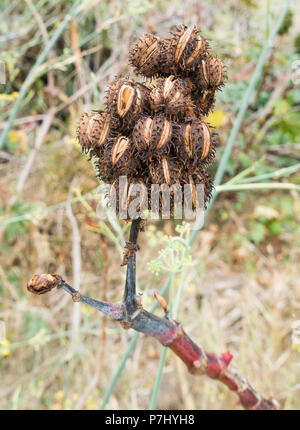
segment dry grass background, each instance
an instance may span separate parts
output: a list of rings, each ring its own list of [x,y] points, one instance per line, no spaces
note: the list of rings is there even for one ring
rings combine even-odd
[[[93,217],[93,202],[79,197],[98,186],[93,171],[74,138],[79,115],[88,107],[99,108],[103,107],[106,84],[117,75],[130,74],[127,64],[128,45],[145,31],[154,31],[165,36],[172,25],[199,23],[229,67],[229,85],[217,100],[218,113],[211,119],[217,126],[220,136],[219,157],[235,118],[241,96],[249,79],[267,32],[279,10],[280,2],[190,1],[134,1],[94,1],[85,1],[83,10],[62,33],[36,77],[8,136],[8,145],[0,151],[0,223],[1,246],[0,255],[0,319],[6,324],[6,337],[0,345],[0,409],[98,409],[133,335],[91,309],[73,303],[62,291],[39,297],[30,296],[26,290],[26,282],[33,273],[55,272],[79,286],[83,294],[114,301],[121,300],[125,274],[121,267],[122,234],[126,237],[129,226],[121,223],[122,233],[109,221],[99,223]],[[211,352],[232,351],[235,363],[262,394],[275,397],[285,409],[300,409],[300,354],[293,326],[300,319],[299,248],[299,191],[274,191],[221,192],[191,250],[192,261],[186,261],[183,272],[174,275],[174,291],[184,282],[178,317],[191,337]],[[294,101],[297,91],[286,77],[294,54],[293,41],[297,32],[295,21],[287,33],[277,38],[275,48],[256,97],[252,102],[226,173],[226,181],[259,160],[258,174],[295,164],[299,158],[299,128],[293,125],[297,120],[297,105]],[[72,2],[40,1],[9,2],[4,0],[2,10],[1,58],[6,62],[10,79],[0,95],[0,125],[3,130],[22,84],[40,52],[66,14]],[[191,377],[177,358],[168,352],[157,407],[161,409],[238,409],[235,396],[219,384],[205,377]],[[153,339],[141,336],[106,407],[114,409],[148,409],[162,347]],[[144,306],[149,309],[153,301],[153,293],[164,284],[170,269],[166,261],[156,276],[147,264],[156,259],[159,251],[166,246],[164,236],[177,236],[178,232],[172,222],[151,222],[140,238],[137,273]],[[76,196],[79,202],[41,214],[42,209]],[[282,180],[299,184],[296,173]],[[24,167],[31,167],[25,179]],[[28,159],[34,156],[33,164],[29,166]]]

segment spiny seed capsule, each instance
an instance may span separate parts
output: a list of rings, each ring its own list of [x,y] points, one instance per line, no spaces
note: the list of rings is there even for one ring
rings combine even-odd
[[[158,185],[165,184],[170,185],[181,182],[179,177],[182,167],[175,158],[167,157],[162,157],[161,159],[153,161],[149,166],[149,169],[152,181],[155,184],[160,184]]]
[[[104,148],[103,153],[99,157],[99,176],[104,180],[110,183],[115,179],[121,175],[127,175],[128,177],[132,176],[136,169],[137,159],[132,156],[133,148],[130,138],[123,136],[117,136],[117,137],[108,139],[108,141]]]
[[[211,198],[213,186],[211,177],[207,171],[198,169],[190,172],[185,173],[183,181],[190,187],[185,188],[185,198],[192,198],[193,209],[197,208],[201,208],[201,206],[206,209],[206,204],[209,200]]]
[[[184,26],[178,26],[175,33],[173,33],[173,37],[169,40],[168,59],[168,64],[173,64],[178,67],[182,70],[188,70],[193,69],[196,67],[204,53],[208,51],[210,47],[206,39],[199,35],[199,30],[195,27],[191,29]]]
[[[164,110],[168,115],[194,116],[194,105],[191,98],[191,92],[189,87],[183,79],[177,79],[172,75],[165,79],[159,79],[150,94],[150,104],[151,108],[155,111]]]
[[[149,92],[148,88],[141,84],[136,83],[128,80],[120,80],[112,83],[108,91],[107,96],[107,100],[106,102],[108,111],[113,114],[117,114],[119,118],[126,120],[128,122],[139,114],[142,110],[144,106],[147,102],[147,96]]]
[[[196,116],[200,117],[208,115],[209,112],[213,110],[216,97],[216,89],[211,88],[211,89],[206,90],[202,91],[195,91],[193,94],[193,100],[195,104],[196,108],[195,107],[196,115]]]
[[[97,113],[93,112],[88,112],[82,115],[77,131],[77,136],[83,150],[87,152],[96,147],[100,147],[104,144],[108,137],[110,132],[110,125],[111,121],[109,115],[105,112],[101,112]]]
[[[146,34],[139,39],[131,48],[129,54],[129,63],[135,68],[135,72],[142,75],[147,77],[151,77],[159,72],[163,69],[164,49],[163,50],[164,41],[158,37],[151,34]]]
[[[112,184],[109,190],[109,203],[111,207],[115,207],[118,213],[125,211],[125,215],[128,210],[131,210],[130,206],[131,204],[133,212],[142,210],[147,209],[148,197],[148,189],[143,180],[139,179],[134,182],[127,181],[121,182],[117,178]],[[129,217],[126,219],[130,219],[130,212]]]
[[[180,124],[179,134],[178,132],[179,137],[176,148],[179,153],[182,157],[184,161],[190,160],[194,164],[205,161],[211,160],[214,156],[214,142],[212,134],[209,127],[205,122],[198,120],[193,120],[192,122],[185,124]]]
[[[221,59],[217,57],[211,57],[210,55],[209,60],[209,83],[210,87],[217,88],[224,85],[225,75],[225,68],[223,63]]]
[[[193,72],[192,77],[194,81],[197,88],[203,90],[211,89],[215,89],[219,88],[224,85],[225,75],[225,69],[224,65],[220,59],[216,57],[213,57],[207,54],[201,59],[198,69]]]
[[[139,120],[136,124],[133,131],[133,140],[136,146],[139,151],[150,151],[154,153],[156,151],[163,152],[167,151],[168,143],[170,142],[172,135],[172,123],[169,119],[164,116],[160,115],[155,115],[152,117],[144,117]]]

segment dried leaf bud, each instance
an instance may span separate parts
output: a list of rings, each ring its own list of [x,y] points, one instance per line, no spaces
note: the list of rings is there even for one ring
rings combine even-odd
[[[164,111],[167,115],[194,116],[194,105],[191,98],[191,91],[189,86],[184,80],[174,78],[176,77],[172,75],[167,78],[157,80],[155,87],[152,90],[150,94],[150,106],[153,111]]]
[[[210,47],[207,41],[204,37],[199,35],[199,30],[195,27],[191,29],[184,26],[178,26],[175,33],[173,33],[173,37],[169,40],[168,58],[168,62],[170,65],[174,64],[178,68],[182,70],[188,70],[193,69],[197,66],[200,61],[202,57],[210,48]]]
[[[149,90],[144,85],[140,84],[127,80],[119,80],[112,83],[107,93],[107,98],[106,102],[107,106],[107,110],[113,115],[117,115],[121,119],[125,121],[130,125],[131,120],[141,113],[141,112],[147,103]]]
[[[40,275],[34,275],[28,283],[27,286],[27,290],[34,294],[35,294],[39,295],[44,294],[50,291],[54,288],[59,286],[63,281],[61,277],[59,275],[55,274],[44,274]]]
[[[164,48],[163,50],[164,41],[157,37],[151,34],[146,34],[139,39],[131,48],[129,54],[129,63],[135,68],[135,72],[142,75],[147,77],[151,77],[156,74],[160,72],[163,68]]]
[[[168,157],[162,157],[161,159],[153,161],[149,166],[150,176],[151,174],[152,183],[161,185],[162,184],[172,185],[180,182],[179,177],[182,167],[176,159]]]
[[[152,156],[152,154],[167,153],[169,149],[168,146],[172,136],[172,123],[169,119],[162,115],[156,115],[153,117],[142,117],[136,124],[133,131],[133,140],[138,150],[140,151],[139,154],[141,158]]]
[[[194,120],[189,123],[183,124],[180,125],[179,132],[177,133],[176,146],[177,151],[184,161],[188,161],[195,165],[201,162],[207,162],[211,161],[214,157],[215,153],[215,142],[213,138],[213,135],[209,127],[205,122],[198,120]]]
[[[93,149],[97,147],[101,147],[106,142],[111,130],[111,119],[109,115],[105,112],[101,112],[97,113],[93,112],[88,112],[82,115],[77,131],[77,137],[82,147],[83,151],[88,152]]]

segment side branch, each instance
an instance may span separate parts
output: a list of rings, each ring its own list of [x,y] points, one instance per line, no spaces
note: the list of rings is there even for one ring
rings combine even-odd
[[[276,401],[263,398],[248,382],[244,376],[230,364],[232,357],[230,352],[219,354],[206,352],[201,346],[196,345],[186,333],[178,322],[174,320],[165,318],[161,318],[143,309],[136,299],[135,294],[135,264],[135,258],[132,258],[132,265],[127,266],[127,296],[125,293],[123,303],[119,304],[114,304],[95,300],[81,294],[63,280],[59,275],[53,274],[35,275],[29,282],[27,287],[30,292],[37,294],[42,294],[47,292],[56,287],[61,288],[71,295],[74,301],[80,301],[102,312],[120,322],[126,328],[130,327],[137,331],[153,337],[165,346],[169,347],[186,365],[190,374],[204,374],[223,383],[231,390],[237,393],[241,404],[246,409],[278,409],[279,407]],[[127,310],[133,308],[133,313]],[[128,302],[131,308],[126,307]]]

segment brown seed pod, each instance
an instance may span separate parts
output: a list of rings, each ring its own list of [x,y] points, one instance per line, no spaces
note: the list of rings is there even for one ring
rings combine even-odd
[[[204,37],[199,35],[199,30],[197,27],[189,28],[184,25],[176,27],[176,31],[170,40],[169,38],[169,44],[167,52],[169,65],[174,65],[177,71],[193,70],[197,67],[202,57],[210,48],[210,47],[207,41]]]
[[[184,189],[185,197],[186,199],[191,198],[192,200],[192,205],[193,209],[197,209],[197,203],[205,208],[212,195],[213,186],[211,177],[209,173],[205,170],[196,169],[196,170],[187,171],[183,177],[183,182],[190,186]],[[199,187],[197,192],[197,185],[203,185],[203,188]]]
[[[193,100],[195,104],[196,108],[195,109],[197,118],[198,117],[207,116],[209,112],[213,110],[215,101],[216,99],[216,89],[211,88],[211,89],[206,90],[202,91],[195,91],[193,94]]]
[[[217,89],[224,85],[225,75],[225,68],[223,63],[220,58],[214,57],[206,53],[201,60],[197,69],[192,73],[191,77],[194,83],[195,87],[199,90],[203,91],[209,89]]]
[[[108,112],[117,117],[123,120],[122,125],[131,126],[131,121],[137,117],[148,104],[149,90],[146,86],[129,80],[117,80],[111,84],[108,90],[106,103]]]
[[[120,182],[118,177],[112,184],[109,191],[109,204],[111,207],[115,206],[117,214],[123,219],[127,220],[132,219],[133,214],[128,212],[135,211],[139,212],[139,211],[147,209],[149,192],[148,194],[148,188],[145,184],[142,179],[134,181],[125,181]]]
[[[143,117],[139,119],[134,128],[132,137],[135,145],[139,151],[139,155],[142,159],[145,158],[150,158],[155,155],[163,154],[169,152],[169,143],[172,137],[172,131],[173,125],[171,120],[162,115],[155,115],[152,117]]]
[[[163,111],[169,115],[188,116],[192,117],[195,116],[194,108],[195,109],[191,96],[191,90],[187,83],[181,79],[176,79],[174,75],[172,75],[165,79],[158,79],[150,94],[150,106],[153,111]]]
[[[151,179],[153,184],[159,184],[159,185],[163,184],[172,185],[180,182],[180,174],[182,166],[177,159],[169,157],[163,157],[160,159],[155,160],[150,163],[149,168]]]
[[[221,59],[217,57],[211,57],[210,55],[209,60],[209,86],[213,88],[219,88],[224,85],[224,82],[226,78],[226,74],[225,67]]]
[[[164,40],[163,40],[156,36],[151,34],[146,34],[139,39],[131,48],[129,54],[129,63],[135,68],[135,72],[142,75],[147,77],[151,77],[163,71],[163,65],[165,56],[164,53]]]
[[[111,118],[107,113],[102,111],[97,113],[95,112],[88,112],[83,114],[80,121],[77,131],[77,137],[81,145],[84,152],[89,152],[97,147],[101,147],[106,141],[111,131]]]
[[[117,137],[109,139],[107,144],[104,149],[104,155],[102,158],[102,160],[105,170],[109,172],[107,176],[115,178],[119,177],[124,175],[131,179],[131,178],[140,176],[141,164],[139,159],[135,153],[135,148],[132,142],[131,138],[123,136],[117,136]]]
[[[185,162],[195,165],[199,165],[199,163],[204,163],[207,165],[215,157],[215,142],[214,135],[211,131],[209,125],[201,120],[196,119],[188,123],[179,124],[179,130],[176,137],[176,148],[177,152],[183,160]]]

